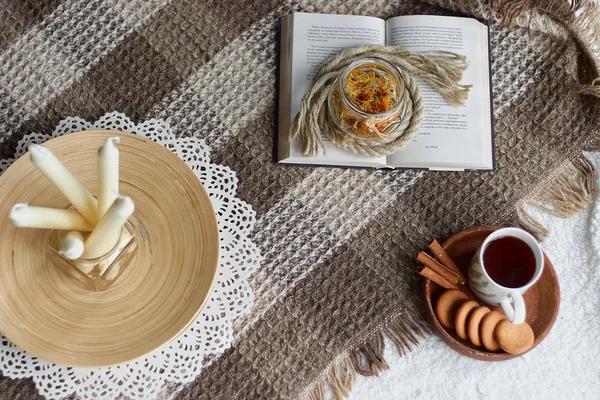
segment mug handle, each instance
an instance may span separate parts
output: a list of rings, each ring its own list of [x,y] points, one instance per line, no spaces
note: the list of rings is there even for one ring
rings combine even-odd
[[[500,304],[509,321],[510,321],[514,324],[520,324],[525,321],[526,311],[524,302],[522,296],[517,290],[506,295]],[[511,305],[510,298],[514,303],[514,310]]]

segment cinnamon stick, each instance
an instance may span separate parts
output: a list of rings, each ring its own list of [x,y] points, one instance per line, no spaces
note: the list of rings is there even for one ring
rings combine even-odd
[[[426,266],[419,266],[416,271],[422,276],[426,278],[447,289],[457,289],[457,287],[435,272]]]
[[[429,249],[437,260],[444,266],[449,270],[455,273],[459,278],[461,284],[465,283],[465,278],[457,266],[435,238],[434,238],[428,246]]]
[[[458,286],[461,280],[459,275],[448,269],[430,256],[424,252],[420,252],[417,257],[417,260],[429,268],[452,284]]]

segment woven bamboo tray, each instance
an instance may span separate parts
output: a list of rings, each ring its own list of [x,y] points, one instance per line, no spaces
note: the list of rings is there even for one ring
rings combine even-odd
[[[194,320],[208,297],[216,274],[219,257],[219,236],[216,218],[208,195],[194,173],[183,161],[159,144],[133,134],[107,131],[86,131],[56,138],[44,143],[92,193],[96,194],[97,150],[109,136],[120,136],[120,192],[134,199],[136,210],[133,217],[143,226],[144,242],[132,263],[109,289],[103,292],[89,291],[53,263],[48,245],[50,230],[15,228],[8,217],[10,208],[16,203],[26,202],[34,206],[68,208],[68,202],[31,162],[28,154],[18,159],[0,178],[0,300],[0,331],[13,343],[39,357],[58,364],[86,367],[108,366],[128,362],[143,356],[171,341]]]

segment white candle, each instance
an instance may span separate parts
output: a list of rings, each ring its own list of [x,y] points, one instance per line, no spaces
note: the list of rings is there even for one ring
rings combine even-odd
[[[33,163],[58,189],[85,218],[92,224],[96,224],[97,220],[97,201],[58,159],[47,148],[33,144],[29,146],[30,157]]]
[[[93,259],[104,255],[114,247],[120,236],[124,224],[134,210],[134,204],[131,198],[124,196],[118,196],[103,217],[98,223],[85,242],[85,249],[82,258],[87,259]]]
[[[58,253],[69,259],[74,260],[80,258],[84,251],[84,241],[81,233],[74,231],[70,231],[64,238]]]
[[[120,143],[120,137],[111,137],[106,140],[104,145],[99,149],[98,154],[98,219],[99,221],[109,208],[117,196],[119,191],[119,151],[114,145],[114,143]]]
[[[58,209],[39,207],[33,207],[29,206],[25,203],[18,203],[11,208],[10,217],[15,226],[20,227],[66,230],[93,231],[93,226],[79,212],[72,210]]]

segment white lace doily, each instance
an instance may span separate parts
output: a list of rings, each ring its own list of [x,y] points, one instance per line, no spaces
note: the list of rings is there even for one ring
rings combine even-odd
[[[259,265],[261,257],[258,249],[247,237],[255,222],[255,213],[249,205],[236,197],[237,179],[234,172],[227,167],[210,163],[209,150],[204,141],[196,138],[176,138],[168,124],[162,120],[151,120],[135,124],[123,114],[113,112],[105,115],[93,124],[77,117],[63,119],[51,135],[34,133],[25,136],[18,144],[14,159],[0,160],[0,174],[33,143],[40,144],[52,138],[69,133],[95,129],[116,130],[136,133],[161,144],[176,154],[192,168],[208,192],[217,216],[219,226],[221,250],[218,274],[208,301],[195,321],[178,337],[171,343],[140,360],[121,366],[105,368],[73,368],[61,366],[39,359],[14,345],[0,335],[0,368],[5,376],[13,378],[33,378],[40,393],[48,398],[62,398],[74,393],[82,398],[109,399],[124,395],[133,399],[149,399],[157,396],[166,383],[189,383],[200,373],[208,357],[224,352],[231,344],[233,337],[232,327],[233,321],[253,305],[253,294],[246,279]]]

